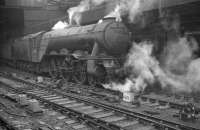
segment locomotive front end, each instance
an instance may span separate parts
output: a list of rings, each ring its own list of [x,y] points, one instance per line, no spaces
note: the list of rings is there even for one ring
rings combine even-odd
[[[128,53],[127,52],[130,46],[130,35],[129,31],[125,25],[121,22],[117,22],[114,20],[110,18],[108,19],[104,19],[103,22],[105,22],[100,25],[102,26],[97,26],[96,29],[97,31],[101,29],[100,28],[104,27],[103,31],[105,32],[103,33],[97,37],[97,42],[99,42],[104,48],[109,55],[118,56],[124,55]]]

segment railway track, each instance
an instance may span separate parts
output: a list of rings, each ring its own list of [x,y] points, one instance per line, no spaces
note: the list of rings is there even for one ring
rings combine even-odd
[[[200,106],[199,99],[194,100],[194,98],[190,96],[180,95],[168,95],[162,94],[164,95],[148,94],[144,94],[146,95],[141,95],[139,98],[140,102],[144,105],[148,105],[157,109],[166,109],[170,108],[179,110],[183,108],[185,104],[191,103],[195,105],[197,112],[200,112]],[[73,93],[78,93],[80,94],[89,96],[92,95],[92,97],[102,98],[102,100],[108,99],[109,100],[108,98],[114,98],[116,99],[111,99],[111,101],[114,100],[114,102],[119,99],[120,95],[122,98],[122,93],[111,90],[106,90],[102,88],[96,88],[89,86],[85,85],[81,85],[73,83],[68,83],[68,86],[65,88],[61,90],[65,91],[69,91]],[[77,87],[74,87],[75,86]],[[107,96],[109,97],[106,97]]]
[[[153,129],[153,126],[145,124],[140,123],[138,120],[135,120],[128,118],[125,116],[110,110],[103,108],[97,107],[93,105],[81,102],[79,100],[73,99],[70,97],[61,96],[60,94],[56,94],[49,91],[50,90],[46,90],[36,87],[38,88],[28,90],[26,87],[26,92],[23,92],[22,89],[18,89],[12,86],[8,87],[17,93],[22,93],[27,95],[40,101],[49,105],[54,108],[70,115],[74,116],[80,120],[86,121],[88,123],[97,126],[97,129],[109,129],[107,130],[114,129],[130,129],[130,130],[134,127],[138,129],[146,129],[148,130]]]
[[[0,89],[1,94],[0,95],[0,120],[1,126],[4,126],[5,130],[92,130],[95,128],[93,127],[88,125],[83,122],[80,121],[75,118],[69,116],[64,113],[60,112],[59,110],[55,110],[48,106],[44,104],[40,103],[38,107],[36,106],[32,107],[35,109],[31,110],[29,105],[20,104],[25,102],[21,102],[18,97],[23,95],[19,95],[13,91],[6,91],[2,92],[2,90],[6,90],[1,87]],[[27,102],[35,100],[36,101],[38,101],[33,98],[29,97],[27,97]]]
[[[164,109],[166,108],[181,109],[184,105],[184,104],[192,102],[197,108],[200,112],[200,105],[199,101],[200,97],[199,98],[195,100],[194,98],[190,96],[180,95],[168,95],[164,94],[160,95],[152,94],[148,94],[146,95],[142,95],[140,98],[142,104],[148,104],[154,106],[158,108]],[[101,98],[101,100],[106,98],[106,94],[105,96],[104,93],[107,93],[107,95],[116,95],[116,91],[101,89],[103,88],[95,88],[91,86],[78,84],[72,82],[68,82],[67,85],[67,87],[62,89],[62,91],[69,91],[73,93],[77,93],[82,94],[87,96],[91,94],[93,94],[93,97]],[[117,93],[118,98],[119,97],[119,93]],[[8,71],[12,71],[14,70],[10,70]],[[110,98],[111,96],[107,97]],[[102,91],[103,93],[103,94],[101,93]],[[74,87],[75,86],[77,87]],[[106,91],[108,92],[105,92]]]
[[[153,106],[158,109],[165,109],[170,108],[179,110],[183,108],[185,104],[192,103],[195,105],[197,111],[200,112],[200,102],[199,98],[194,99],[194,98],[190,96],[180,95],[168,95],[164,94],[160,95],[156,94],[144,94],[139,97],[141,102],[141,104],[145,104],[153,107]],[[114,97],[117,93],[118,97],[121,93],[111,90],[106,90],[102,88],[96,88],[97,90],[93,89],[95,88],[90,86],[84,85],[78,85],[74,83],[68,83],[68,87],[62,90],[70,91],[73,93],[82,93],[80,92],[86,93],[86,96],[89,92],[89,94],[93,94],[95,98],[95,94],[98,97],[103,97],[104,95],[104,98],[109,94],[113,96],[108,96],[110,97]],[[76,86],[78,87],[73,87]],[[106,92],[107,94],[105,94]]]
[[[196,105],[198,112],[200,109],[200,104],[198,102],[192,101],[194,100],[190,97],[181,96],[177,96],[177,97],[173,95],[172,96],[160,95],[148,94],[150,95],[145,95],[141,96],[141,99],[145,105],[145,103],[149,104],[147,103],[153,103],[158,106],[161,104],[163,105],[164,104],[166,106],[177,109],[181,109],[184,105],[184,104],[191,103],[195,104],[195,107]]]
[[[143,113],[130,111],[118,107],[103,103],[95,101],[93,101],[87,98],[72,94],[59,91],[60,90],[55,90],[49,89],[44,86],[32,83],[25,80],[14,78],[12,76],[12,80],[25,84],[23,88],[19,89],[18,87],[14,87],[10,85],[8,85],[12,90],[18,93],[22,93],[34,98],[55,108],[64,112],[68,114],[74,115],[76,117],[80,120],[82,120],[90,124],[92,124],[98,128],[107,129],[121,129],[119,130],[126,129],[137,129],[138,127],[138,130],[145,129],[149,130],[154,129],[165,129],[180,130],[184,129],[189,130],[198,130],[198,128],[179,123],[173,122],[163,119],[148,115]]]
[[[153,107],[153,106],[161,109],[170,108],[179,110],[183,108],[185,104],[189,103],[193,103],[196,107],[197,110],[200,111],[200,103],[195,101],[194,101],[192,97],[179,96],[171,95],[170,96],[166,95],[162,94],[164,95],[148,94],[144,94],[146,95],[142,95],[139,97],[140,103],[144,105],[145,104]],[[108,97],[115,97],[116,93],[119,97],[119,95],[123,96],[122,95],[121,93],[118,93],[112,90],[105,90],[99,89],[95,90],[92,88],[88,86],[84,85],[75,85],[79,87],[75,88],[72,86],[76,84],[72,83],[71,82],[70,87],[69,87],[63,90],[74,92],[72,93],[76,93],[80,92],[92,94],[97,97],[103,97],[104,95],[104,99],[109,93],[111,95]]]

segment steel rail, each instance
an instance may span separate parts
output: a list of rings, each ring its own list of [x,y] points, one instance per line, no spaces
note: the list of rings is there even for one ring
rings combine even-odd
[[[130,111],[111,105],[107,105],[109,104],[102,103],[95,101],[90,100],[90,99],[78,96],[73,94],[61,92],[57,90],[48,89],[48,91],[50,91],[57,94],[62,95],[64,96],[62,97],[69,97],[77,100],[80,101],[87,103],[92,104],[96,106],[101,107],[105,109],[107,109],[120,113],[127,115],[127,116],[136,118],[143,121],[148,122],[157,126],[174,130],[179,130],[181,129],[177,126],[183,126],[183,124],[178,124],[170,122],[167,121],[162,119],[158,118],[145,114],[137,112]],[[12,77],[13,80],[17,80],[18,82],[22,82],[31,86],[34,86],[36,88],[43,89],[47,90],[44,86],[33,83],[27,81],[22,79],[14,78]],[[40,98],[34,95],[30,94],[27,95],[29,95],[33,97],[38,99],[39,100],[44,102],[48,102],[49,101]],[[60,106],[58,105],[57,107],[62,110],[66,112],[70,110],[65,111],[67,109]],[[97,124],[103,128],[107,129],[107,127]],[[88,118],[87,120],[93,123],[94,125],[94,122]],[[24,93],[28,94],[24,91],[23,90],[23,94]],[[78,113],[73,111],[75,113],[80,114],[82,113]],[[187,128],[187,126],[184,126],[184,128]],[[52,104],[55,106],[57,105],[56,104]],[[22,92],[22,91],[20,89],[20,92]],[[83,116],[87,117],[86,115]],[[95,120],[94,118],[93,120]],[[97,125],[96,123],[95,125]],[[196,130],[195,128],[194,130]],[[27,89],[26,90],[27,92]]]
[[[163,119],[153,116],[138,112],[131,111],[118,107],[117,107],[113,105],[95,101],[88,98],[83,97],[85,96],[80,96],[73,94],[72,94],[65,92],[61,92],[63,91],[49,89],[49,91],[63,95],[63,96],[73,98],[80,101],[85,102],[96,105],[97,106],[105,108],[118,112],[128,115],[135,118],[140,119],[144,121],[152,123],[158,126],[163,126],[164,128],[168,128],[174,130],[186,129],[189,130],[200,130],[194,127],[190,126],[188,126],[182,123],[183,124],[173,122]],[[17,80],[38,88],[42,88],[44,89],[45,87],[41,85],[33,83],[31,83],[22,79],[13,78],[15,79],[13,80]]]

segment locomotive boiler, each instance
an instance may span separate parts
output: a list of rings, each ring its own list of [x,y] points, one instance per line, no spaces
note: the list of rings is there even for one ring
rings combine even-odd
[[[125,54],[126,54],[128,46],[129,38],[129,33],[125,25],[121,23],[117,22],[116,22],[112,19],[103,19],[105,20],[101,23],[84,26],[79,26],[71,27],[61,30],[57,30],[49,32],[45,34],[45,38],[49,38],[47,53],[48,53],[53,50],[54,50],[58,51],[64,48],[74,51],[75,50],[84,50],[88,47],[94,45],[92,44],[96,43],[104,50],[110,55],[115,56],[119,56]]]
[[[23,69],[27,71],[41,73],[48,73],[54,78],[58,77],[62,77],[66,80],[73,80],[79,83],[84,83],[88,80],[91,85],[98,82],[105,82],[106,77],[110,77],[111,72],[112,68],[119,68],[121,64],[121,60],[126,54],[130,46],[130,38],[129,32],[125,25],[121,22],[117,22],[113,19],[108,18],[99,23],[83,26],[71,26],[64,29],[49,31],[51,32],[40,32],[35,34],[31,34],[20,39],[15,40],[14,44],[10,46],[11,53],[11,57],[9,62],[12,62],[14,66],[20,69]]]

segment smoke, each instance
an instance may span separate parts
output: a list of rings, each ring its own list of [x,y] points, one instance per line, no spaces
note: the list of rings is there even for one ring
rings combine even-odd
[[[102,85],[105,87],[103,88],[111,89],[117,91],[124,92],[128,92],[133,91],[133,88],[132,87],[134,84],[131,80],[127,78],[125,82],[125,84],[112,82],[113,83],[107,84]]]
[[[122,21],[121,16],[122,10],[122,6],[119,5],[119,4],[115,7],[114,11],[110,12],[109,14],[104,17],[105,18],[113,17],[117,20],[115,21],[121,22]]]
[[[142,15],[143,11],[145,11],[144,9],[147,7],[152,6],[154,5],[156,0],[118,0],[117,3],[117,4],[114,10],[104,17],[115,17],[116,19],[116,21],[121,21],[122,17],[124,16],[128,16],[129,21],[132,23],[134,23],[140,21],[142,19]]]
[[[178,41],[174,42],[170,41],[167,46],[164,58],[163,69],[166,73],[165,74],[165,80],[161,79],[160,78],[163,87],[164,86],[165,87],[169,85],[171,86],[173,90],[178,91],[176,90],[180,91],[189,92],[200,91],[200,87],[197,86],[200,85],[200,78],[199,80],[200,72],[200,68],[196,67],[199,66],[200,66],[200,59],[196,58],[198,59],[195,58],[194,53],[198,48],[197,42],[194,38],[190,38],[184,37],[183,38],[179,38]]]
[[[192,38],[192,40],[185,37],[177,39],[179,40],[172,43],[168,43],[167,50],[165,56],[163,57],[165,62],[164,65],[161,66],[159,61],[154,57],[152,53],[153,49],[153,43],[149,41],[145,41],[138,44],[134,42],[127,57],[127,60],[123,67],[131,67],[130,71],[132,71],[130,77],[129,75],[124,83],[112,83],[104,85],[105,89],[106,88],[117,90],[123,92],[129,91],[130,92],[136,92],[143,91],[147,87],[154,84],[156,82],[160,82],[162,88],[168,90],[172,90],[170,91],[174,93],[185,92],[190,93],[196,91],[200,92],[200,59],[193,59],[193,53],[197,46],[197,42]]]
[[[125,67],[130,66],[133,68],[132,71],[133,77],[138,76],[136,77],[143,78],[141,79],[151,82],[155,81],[154,80],[153,75],[151,71],[151,68],[157,64],[154,58],[152,57],[151,56],[152,48],[153,48],[152,44],[148,44],[148,42],[143,42],[140,44],[133,43],[133,46],[128,56],[127,61],[125,64]],[[144,86],[146,86],[145,84]]]
[[[200,63],[200,59],[196,59],[194,60],[190,63],[190,64],[188,68],[188,72],[186,78],[188,82],[188,86],[190,86],[193,91],[193,92],[198,91],[200,91],[200,67],[199,69]]]
[[[78,6],[70,8],[69,10],[68,8],[69,23],[72,24],[81,24],[79,23],[81,18],[81,14],[80,13],[91,9],[99,5],[100,5],[106,1],[110,1],[108,0],[82,0]]]
[[[171,72],[174,71],[173,73],[179,74],[184,73],[187,71],[188,63],[190,62],[192,54],[191,49],[188,47],[187,42],[185,38],[183,38],[179,40],[178,43],[172,43],[174,42],[170,43],[170,44],[167,49],[167,53],[165,61],[165,65]]]
[[[150,41],[145,41],[138,43],[133,42],[132,48],[131,48],[126,61],[123,68],[131,67],[131,74],[126,78],[125,83],[120,83],[112,82],[108,84],[102,85],[106,88],[117,90],[123,92],[129,91],[134,92],[143,91],[147,87],[154,84],[155,82],[159,82],[162,88],[171,90],[173,92],[187,92],[200,91],[200,59],[195,58],[194,53],[198,48],[198,44],[194,38],[186,36],[182,37],[179,36],[180,26],[180,18],[177,14],[173,15],[168,12],[164,12],[161,17],[162,17],[160,22],[163,27],[168,33],[171,37],[169,37],[167,43],[162,54],[162,60],[160,61],[153,56],[154,43]],[[158,0],[116,0],[116,6],[114,10],[104,17],[115,17],[117,21],[122,21],[122,16],[128,16],[129,22],[135,23],[141,20],[146,7],[153,6]],[[102,3],[111,1],[113,0],[83,0],[77,7],[73,7],[68,10],[70,23],[71,24],[75,23],[78,24],[81,17],[80,13],[84,11],[88,10],[102,4]],[[171,30],[175,32],[170,34]]]
[[[126,63],[124,64],[124,68],[131,67],[131,75],[128,76],[125,83],[118,84],[116,83],[107,84],[106,87],[111,89],[115,88],[111,85],[115,84],[116,88],[121,87],[130,88],[127,90],[137,90],[134,92],[146,90],[144,88],[151,86],[155,87],[154,84],[158,82],[163,91],[168,89],[170,92],[177,93],[184,92],[188,93],[195,92],[200,92],[200,58],[196,58],[195,53],[199,48],[197,42],[192,36],[188,36],[180,37],[180,27],[181,23],[179,15],[167,11],[162,14],[160,23],[165,31],[167,32],[167,42],[163,52],[161,55],[161,59],[160,61],[153,56],[154,43],[150,41],[145,41],[138,43],[133,42],[133,44],[127,57]],[[147,5],[147,4],[152,5],[156,1],[150,1],[146,0],[142,2],[139,0],[129,0],[125,1],[121,0],[118,6],[115,11],[115,16],[120,16],[120,18],[115,17],[121,20],[121,16],[129,14],[128,15],[130,22],[137,22],[137,18],[141,15],[143,11],[143,7]],[[122,88],[117,90],[123,90]]]
[[[58,21],[52,28],[52,30],[56,30],[63,29],[69,26],[67,22]]]
[[[112,5],[116,5],[116,6],[113,11],[109,12],[105,17],[105,18],[110,17],[115,17],[116,19],[116,21],[121,21],[123,16],[128,16],[128,19],[133,23],[138,21],[141,20],[142,16],[142,14],[145,8],[153,6],[156,2],[154,2],[158,0],[82,0],[78,6],[70,8],[68,11],[69,19],[69,23],[72,24],[80,24],[81,15],[80,13],[91,9],[104,3],[115,3]]]
[[[128,77],[127,77],[126,81],[123,85],[121,84],[112,83],[110,84],[104,85],[104,87],[110,88],[112,89],[119,88],[118,90],[122,92],[129,90],[129,91],[136,92],[143,91],[146,87],[148,84],[152,84],[155,80],[156,73],[154,72],[158,72],[159,66],[159,64],[154,57],[151,56],[153,47],[153,44],[150,43],[152,42],[146,41],[139,44],[135,43],[134,42],[127,57],[127,60],[124,66],[125,68],[127,67],[131,67],[130,71],[132,71],[130,76]],[[115,85],[115,87],[112,86]]]

